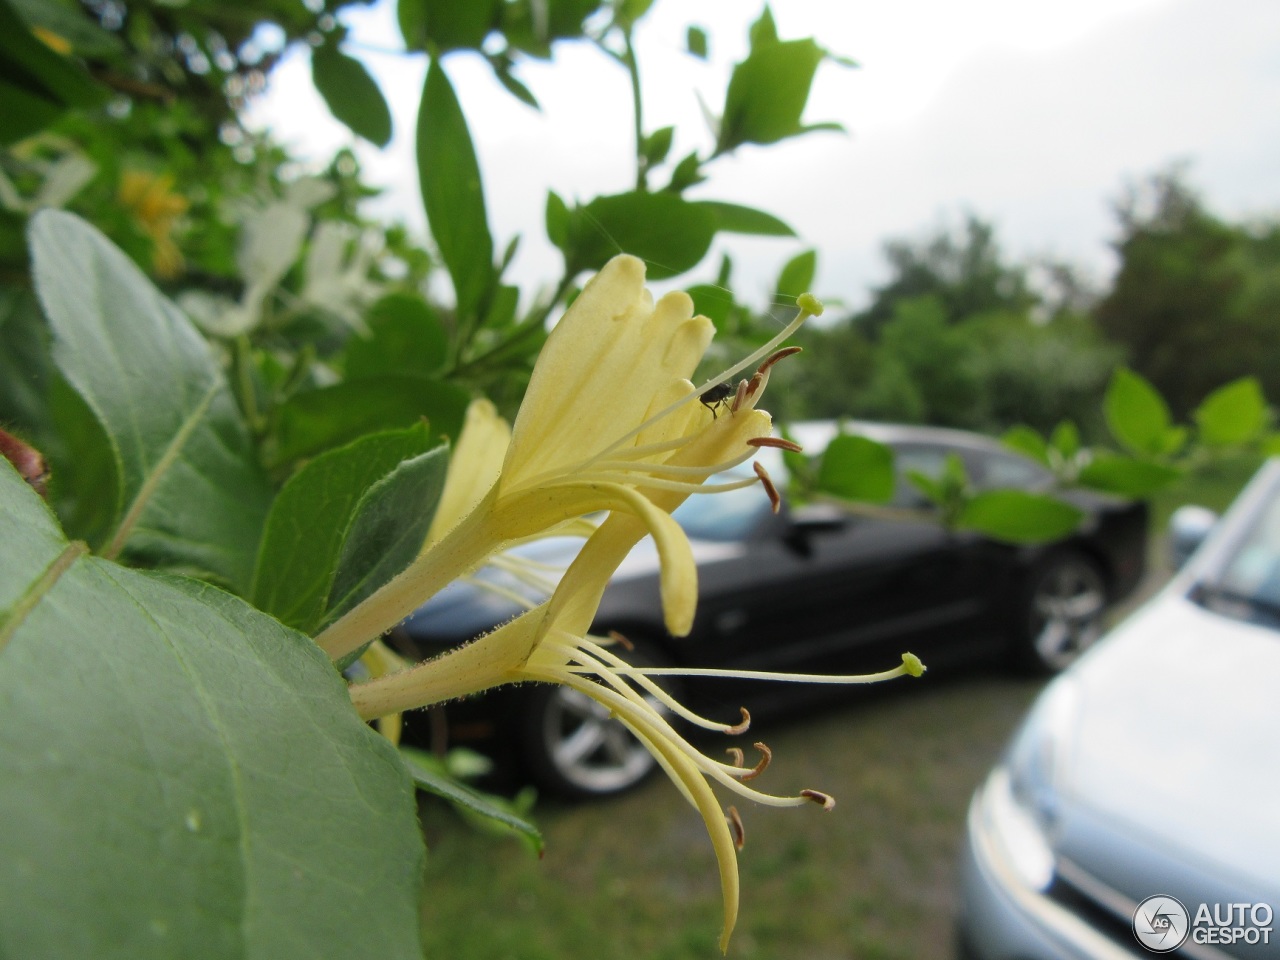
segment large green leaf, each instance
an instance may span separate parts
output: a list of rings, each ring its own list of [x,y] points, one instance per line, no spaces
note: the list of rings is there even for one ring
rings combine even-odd
[[[1099,454],[1080,471],[1078,480],[1081,485],[1094,489],[1129,497],[1147,497],[1169,486],[1183,475],[1176,467],[1150,461],[1109,454]]]
[[[480,169],[466,120],[453,89],[437,57],[429,65],[417,124],[417,151],[420,185],[429,227],[452,280],[460,317],[475,316],[493,278],[493,241],[489,230]]]
[[[470,397],[466,391],[447,382],[418,377],[387,376],[377,379],[351,380],[329,387],[297,394],[279,407],[278,444],[273,459],[276,464],[285,464],[344,444],[366,434],[407,427],[424,418],[428,420],[434,435],[457,439]]]
[[[1267,425],[1267,406],[1260,384],[1255,377],[1243,377],[1219,388],[1209,395],[1194,412],[1193,416],[1199,427],[1199,438],[1206,444],[1213,446],[1230,446],[1248,442],[1260,435]]]
[[[708,252],[717,228],[717,214],[707,205],[688,201],[672,193],[629,192],[622,194],[598,197],[571,213],[565,252],[569,273],[575,274],[582,270],[597,270],[615,254],[626,252],[646,260],[648,279],[655,280],[675,276],[696,266]]]
[[[328,606],[331,590],[358,506],[368,491],[404,461],[427,451],[432,444],[429,430],[423,423],[407,429],[370,435],[315,457],[290,478],[274,501],[263,533],[250,598],[256,606],[290,626],[308,633],[316,631]]]
[[[895,486],[894,457],[891,448],[863,436],[851,435],[839,435],[832,440],[822,455],[817,480],[817,489],[844,499],[886,504],[893,497]]]
[[[981,492],[967,500],[960,509],[956,522],[958,528],[973,530],[995,539],[1021,544],[1030,544],[1048,542],[1067,536],[1077,528],[1084,514],[1076,507],[1050,496],[1006,489]]]
[[[774,295],[774,304],[794,303],[800,295],[811,291],[817,267],[817,252],[811,248],[795,256],[785,264],[779,275]]]
[[[36,288],[55,337],[54,358],[59,369],[100,421],[110,443],[119,492],[105,555],[124,555],[218,579],[241,591],[247,586],[270,493],[245,427],[218,364],[205,341],[182,312],[158,292],[129,259],[93,227],[67,212],[43,211],[32,220],[31,241]]]
[[[710,210],[716,216],[716,226],[718,231],[745,234],[769,236],[792,237],[796,236],[794,229],[772,214],[747,206],[716,201],[697,201],[698,205]]]
[[[420,551],[433,518],[445,481],[449,458],[447,447],[439,447],[403,462],[366,492],[357,505],[343,544],[325,618],[326,624],[355,606],[403,570]]]
[[[4,106],[0,113],[0,144],[9,144],[38,132],[51,123],[68,107],[97,105],[106,99],[106,90],[95,83],[81,65],[55,52],[34,36],[6,0],[0,0],[0,101]]]
[[[768,144],[805,132],[801,119],[816,69],[825,54],[812,39],[779,42],[766,42],[756,45],[746,59],[735,67],[728,86],[716,152],[727,152],[745,143]]]
[[[392,138],[392,117],[388,106],[377,84],[363,64],[339,51],[335,45],[329,44],[314,50],[312,54],[312,69],[314,85],[335,117],[358,135],[380,147],[385,147]]]
[[[439,372],[447,357],[447,337],[440,319],[419,294],[406,292],[395,292],[382,298],[371,306],[365,319],[369,330],[369,336],[353,335],[346,348],[346,375],[353,378],[381,377],[390,374],[424,376]]]
[[[1146,379],[1130,370],[1120,368],[1115,373],[1104,397],[1104,411],[1109,428],[1118,442],[1133,453],[1148,456],[1158,456],[1172,452],[1173,438],[1176,432],[1172,426],[1168,407],[1163,398]]]
[[[17,958],[112,957],[136,959],[187,957],[276,960],[327,958],[419,958],[419,883],[423,853],[410,784],[396,753],[355,715],[340,677],[313,642],[208,584],[127,569],[68,547],[46,507],[7,464],[0,464],[0,601],[0,837],[0,955]]]

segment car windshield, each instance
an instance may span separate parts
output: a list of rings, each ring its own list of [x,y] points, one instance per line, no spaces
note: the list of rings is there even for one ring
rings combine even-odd
[[[1247,532],[1233,551],[1224,560],[1217,575],[1206,578],[1196,590],[1195,597],[1204,605],[1218,612],[1256,622],[1280,627],[1280,491],[1259,510]]]
[[[746,539],[770,511],[769,500],[758,484],[715,494],[693,494],[671,515],[691,538],[719,542],[730,542]],[[738,477],[716,477],[712,482]]]

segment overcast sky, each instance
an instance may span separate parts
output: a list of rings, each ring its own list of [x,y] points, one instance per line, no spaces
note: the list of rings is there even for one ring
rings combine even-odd
[[[748,147],[710,167],[711,180],[690,195],[749,203],[784,217],[802,240],[733,239],[736,289],[761,306],[781,263],[808,244],[819,248],[820,267],[815,294],[856,305],[886,273],[879,248],[886,237],[921,236],[970,210],[995,222],[1003,245],[1016,257],[1054,256],[1079,263],[1101,282],[1113,267],[1108,245],[1115,231],[1110,205],[1125,185],[1178,161],[1189,162],[1189,178],[1218,213],[1231,217],[1280,213],[1280,2],[1273,0],[900,0],[894,3],[830,0],[775,0],[773,11],[783,39],[813,36],[828,49],[857,59],[860,69],[821,66],[805,120],[842,122],[848,134],[818,133],[770,149]],[[558,276],[559,258],[542,233],[546,188],[573,199],[626,190],[633,175],[629,87],[622,69],[584,44],[562,44],[553,67],[530,62],[518,72],[544,106],[540,115],[503,92],[477,58],[456,54],[445,61],[469,120],[484,174],[491,225],[501,247],[517,231],[525,238],[511,276],[523,285],[549,284]],[[747,27],[762,8],[739,0],[658,0],[638,35],[647,129],[677,124],[676,156],[711,145],[695,92],[718,109],[732,63],[745,55]],[[414,117],[425,71],[425,59],[383,52],[400,46],[386,1],[352,16],[349,52],[367,62],[392,104],[396,136],[385,152],[361,143],[359,152],[373,180],[390,188],[376,210],[423,229],[413,156]],[[305,53],[280,66],[253,117],[317,160],[352,140],[312,90]],[[682,54],[686,26],[692,22],[710,31],[711,63]],[[708,279],[717,259],[692,277]]]

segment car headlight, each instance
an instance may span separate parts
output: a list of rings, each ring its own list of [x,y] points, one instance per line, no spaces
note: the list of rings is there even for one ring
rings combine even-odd
[[[1060,677],[1041,695],[1014,739],[1003,761],[993,770],[979,794],[975,810],[983,835],[1021,883],[1032,890],[1043,891],[1052,883],[1055,871],[1053,840],[1058,819],[1069,751],[1076,724],[1078,693],[1070,677]]]

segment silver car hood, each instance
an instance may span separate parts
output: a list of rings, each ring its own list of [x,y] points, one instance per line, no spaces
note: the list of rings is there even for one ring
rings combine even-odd
[[[1186,895],[1218,897],[1231,891],[1240,897],[1280,904],[1280,632],[1232,619],[1201,608],[1176,591],[1167,591],[1130,619],[1070,672],[1076,701],[1074,735],[1064,736],[1059,781],[1063,817],[1061,843],[1067,856],[1136,899],[1180,887]]]

